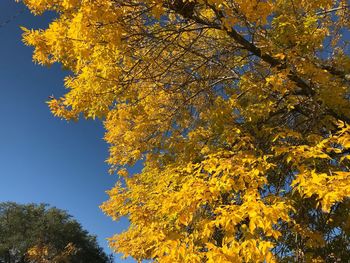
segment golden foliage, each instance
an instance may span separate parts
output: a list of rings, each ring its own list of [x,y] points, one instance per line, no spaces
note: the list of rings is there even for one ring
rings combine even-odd
[[[127,0],[79,0],[22,0],[34,14],[40,14],[47,10],[57,11],[58,17],[44,30],[24,30],[24,43],[34,47],[33,61],[46,66],[58,62],[72,72],[64,81],[68,90],[64,97],[47,102],[54,115],[69,120],[81,117],[103,119],[106,130],[105,140],[110,144],[110,158],[111,172],[119,171],[119,182],[108,192],[110,199],[101,206],[104,212],[116,220],[127,215],[132,223],[127,231],[110,239],[111,248],[137,260],[152,259],[158,262],[263,262],[289,261],[291,255],[302,262],[322,262],[336,252],[339,258],[346,258],[349,252],[341,249],[335,252],[330,234],[349,234],[349,217],[350,173],[349,169],[350,137],[350,107],[349,98],[350,62],[347,37],[339,32],[349,30],[349,10],[345,0],[267,0],[263,1],[201,0]],[[139,174],[129,174],[125,168],[143,159],[145,169]]]
[[[70,261],[70,256],[74,255],[77,251],[77,250],[73,243],[68,243],[64,249],[64,250],[60,251],[56,251],[52,246],[48,245],[38,245],[31,248],[27,251],[27,253],[26,258],[32,262],[32,261],[36,263],[69,263]]]

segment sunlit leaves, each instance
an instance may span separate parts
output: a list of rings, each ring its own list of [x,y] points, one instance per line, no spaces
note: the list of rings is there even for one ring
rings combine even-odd
[[[296,258],[300,261],[315,262],[328,259],[332,254],[343,260],[350,257],[350,252],[338,247],[348,247],[348,240],[343,236],[350,231],[348,214],[350,144],[349,129],[346,123],[350,123],[349,82],[349,42],[345,31],[348,26],[346,4],[339,0],[248,1],[202,0],[140,1],[98,0],[94,1],[56,0],[35,1],[23,0],[35,15],[53,9],[59,15],[46,30],[24,30],[24,43],[34,47],[33,60],[43,66],[59,62],[72,73],[64,82],[69,91],[61,98],[53,98],[48,103],[53,114],[63,119],[96,118],[103,120],[106,130],[105,139],[110,145],[110,155],[107,161],[111,166],[111,173],[117,172],[120,180],[108,193],[111,198],[101,206],[103,211],[116,220],[127,215],[131,223],[129,230],[109,240],[113,249],[138,260],[151,259],[160,262],[286,262]],[[145,168],[138,174],[129,174],[125,168],[142,160]]]

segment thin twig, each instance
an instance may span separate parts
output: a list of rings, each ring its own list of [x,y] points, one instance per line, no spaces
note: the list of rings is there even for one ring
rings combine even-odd
[[[340,10],[342,10],[350,7],[350,5],[344,5],[346,6],[342,6],[335,8],[331,9],[322,11],[321,12],[317,12],[316,15],[321,15],[326,14]]]

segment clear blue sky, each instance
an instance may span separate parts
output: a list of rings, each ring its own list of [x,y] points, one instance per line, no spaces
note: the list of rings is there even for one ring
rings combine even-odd
[[[113,186],[117,178],[108,174],[108,167],[104,162],[108,155],[108,146],[102,139],[104,132],[101,122],[95,121],[81,121],[77,123],[68,123],[52,116],[45,102],[51,94],[59,96],[64,92],[63,79],[66,73],[62,71],[59,64],[47,69],[32,63],[31,55],[32,49],[23,45],[21,41],[21,31],[18,26],[25,26],[29,28],[45,28],[52,15],[48,14],[41,17],[33,17],[27,10],[0,28],[0,111],[1,115],[0,134],[0,201],[13,201],[21,203],[33,202],[38,203],[43,202],[68,211],[75,218],[91,233],[97,235],[100,244],[107,253],[111,252],[108,248],[106,238],[128,227],[126,218],[117,224],[104,215],[98,207],[108,197],[104,192]],[[4,22],[25,8],[13,0],[0,0],[0,23]],[[122,261],[116,255],[116,262],[135,262],[130,260]]]

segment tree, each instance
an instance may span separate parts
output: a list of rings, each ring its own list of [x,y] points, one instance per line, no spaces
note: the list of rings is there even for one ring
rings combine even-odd
[[[23,205],[10,202],[0,203],[0,263],[84,263],[88,262],[95,263],[108,263],[112,262],[112,258],[107,256],[97,244],[96,237],[89,235],[87,231],[83,230],[80,224],[64,211],[44,204],[33,204]]]
[[[350,110],[349,3],[344,0],[197,0],[84,0],[22,0],[36,16],[48,10],[57,11],[58,17],[44,30],[24,30],[24,43],[34,47],[34,61],[44,66],[59,62],[72,73],[64,82],[69,91],[61,98],[53,98],[48,103],[53,114],[63,119],[96,118],[103,120],[106,130],[105,140],[110,144],[110,158],[111,172],[119,172],[119,182],[109,191],[110,199],[101,206],[104,212],[116,220],[127,215],[131,223],[127,231],[110,239],[110,244],[115,250],[138,260],[151,259],[157,262],[296,262],[346,262],[350,257],[350,199],[350,162]],[[145,167],[141,173],[128,175],[126,167],[142,159]]]

